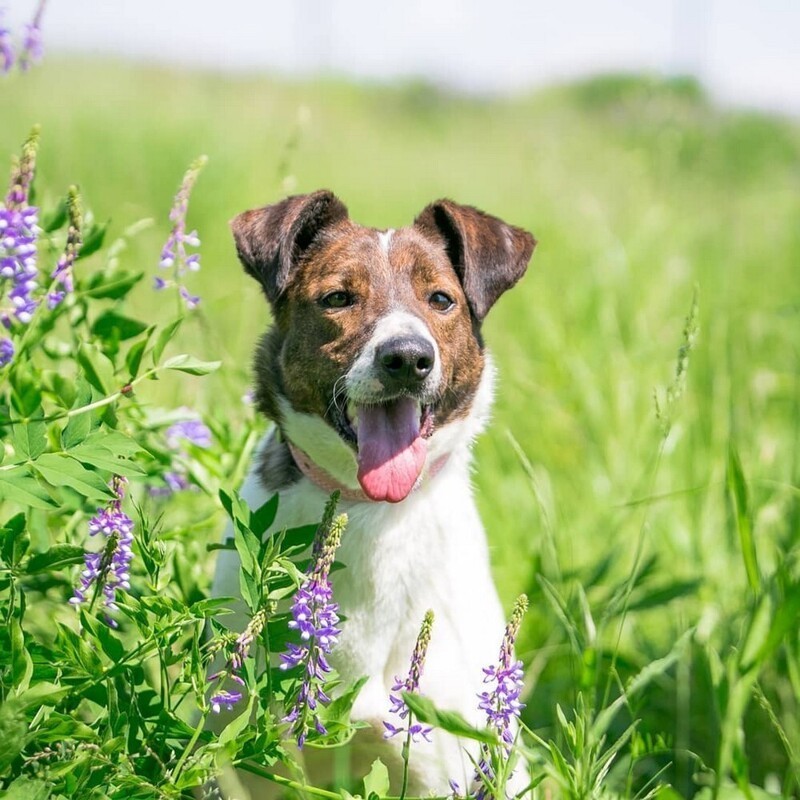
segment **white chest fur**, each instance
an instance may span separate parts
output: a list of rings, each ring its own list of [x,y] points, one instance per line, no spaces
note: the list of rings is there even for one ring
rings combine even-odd
[[[388,719],[389,695],[395,676],[405,676],[422,619],[427,609],[434,610],[435,622],[420,690],[440,707],[457,710],[474,723],[482,722],[476,705],[483,678],[482,667],[496,661],[505,621],[490,572],[487,544],[472,496],[469,474],[471,441],[485,423],[491,394],[492,375],[489,367],[470,416],[435,433],[430,442],[431,453],[450,452],[446,465],[399,504],[342,502],[339,509],[348,513],[349,521],[337,557],[347,568],[333,575],[334,596],[346,621],[331,661],[347,684],[365,675],[369,678],[353,708],[353,718],[368,721],[382,731],[381,720]],[[472,767],[456,740],[438,733],[433,745],[417,748],[415,775],[418,788],[446,792],[449,777],[464,785]],[[281,492],[276,529],[318,522],[328,496],[306,477]],[[216,596],[238,595],[238,556],[229,550],[220,553],[213,591]],[[251,507],[257,507],[269,498],[255,475],[249,477],[241,493]]]

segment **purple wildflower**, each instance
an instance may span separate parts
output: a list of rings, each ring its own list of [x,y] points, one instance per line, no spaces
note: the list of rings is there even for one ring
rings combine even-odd
[[[51,310],[61,303],[66,295],[73,292],[74,288],[72,269],[82,244],[81,230],[82,226],[82,215],[77,187],[72,186],[69,191],[68,202],[69,225],[65,248],[58,261],[55,269],[51,276],[53,280],[53,286],[48,295],[48,306]]]
[[[105,608],[109,611],[119,610],[116,601],[116,590],[130,588],[130,564],[133,555],[132,550],[134,522],[120,509],[124,494],[125,479],[115,475],[112,480],[111,487],[116,497],[104,509],[99,509],[88,525],[90,537],[101,533],[108,541],[101,552],[86,553],[84,557],[85,567],[81,574],[79,586],[74,590],[74,596],[68,601],[77,607],[87,601],[92,589],[92,603],[101,590],[103,595]],[[107,615],[107,622],[113,627],[117,627],[117,623]]]
[[[425,615],[415,645],[412,655],[408,675],[404,680],[396,676],[391,692],[419,692],[419,685],[431,636],[431,632],[434,616],[430,609]],[[410,719],[411,724],[406,727],[386,721],[382,722],[386,730],[384,738],[391,738],[404,731],[413,742],[417,742],[419,735],[429,742],[432,729]],[[395,715],[404,721],[409,718],[410,710],[401,696],[394,694],[389,695],[390,706],[389,713]]]
[[[484,683],[490,684],[490,689],[481,693],[479,708],[487,714],[487,725],[497,733],[504,744],[493,754],[487,745],[482,745],[480,757],[473,780],[472,796],[477,800],[495,800],[492,787],[497,776],[497,759],[509,760],[514,739],[514,722],[524,706],[519,700],[523,684],[522,662],[515,659],[513,654],[514,646],[523,617],[529,605],[526,595],[521,595],[515,603],[510,620],[506,627],[497,665],[492,665],[484,669]],[[510,777],[510,773],[505,773],[505,781]]]
[[[39,302],[34,297],[37,288],[39,275],[36,261],[38,236],[40,232],[38,225],[38,208],[28,205],[30,188],[34,175],[39,131],[36,127],[23,146],[22,157],[13,169],[8,193],[4,202],[0,204],[0,290],[10,287],[6,293],[11,306],[0,310],[0,321],[7,328],[12,328],[12,314],[23,326],[30,322]]]
[[[318,704],[326,705],[331,701],[324,689],[325,677],[332,671],[326,657],[335,645],[340,631],[336,626],[339,622],[338,605],[333,601],[329,573],[347,521],[346,513],[333,519],[339,495],[335,492],[326,506],[322,521],[316,534],[306,580],[296,593],[291,610],[292,618],[288,627],[299,632],[302,645],[288,644],[286,653],[282,654],[280,668],[284,670],[300,667],[302,676],[292,708],[283,721],[290,722],[299,747],[303,748],[311,723],[321,736],[328,732],[318,716]]]
[[[254,614],[245,630],[237,637],[233,654],[230,662],[233,670],[237,670],[241,669],[245,659],[248,655],[252,644],[262,631],[267,620],[268,611],[266,608],[262,608]]]
[[[152,486],[148,488],[148,494],[152,497],[168,497],[175,493],[193,488],[185,474],[178,471],[171,470],[163,473],[162,477],[165,483],[163,486]]]
[[[197,419],[190,419],[175,423],[168,428],[166,432],[166,439],[169,446],[174,449],[180,449],[182,439],[201,448],[207,448],[211,446],[212,442],[211,433],[208,427],[201,421]]]
[[[173,493],[186,490],[190,487],[189,481],[183,473],[172,471],[168,471],[164,473],[164,479],[170,492]]]
[[[154,288],[160,290],[170,286],[178,286],[179,293],[189,310],[196,308],[200,301],[199,297],[191,294],[183,284],[183,279],[187,271],[198,271],[200,267],[200,257],[198,253],[188,254],[186,247],[198,248],[201,242],[196,231],[186,232],[186,219],[190,194],[200,172],[208,159],[202,155],[189,168],[185,174],[169,215],[173,227],[161,253],[160,267],[164,269],[172,269],[173,279],[156,278]]]
[[[223,669],[209,676],[208,681],[212,683],[221,682],[229,678],[241,687],[245,687],[245,681],[236,672],[242,668],[245,658],[249,655],[250,647],[263,629],[269,612],[267,608],[262,608],[254,614],[244,632],[236,638],[233,653]],[[214,712],[218,714],[221,704],[225,705],[229,711],[243,696],[241,692],[237,691],[232,692],[216,690],[209,701]],[[224,702],[219,699],[226,698]]]
[[[32,21],[25,26],[25,34],[23,39],[22,50],[19,61],[20,68],[25,71],[33,64],[37,64],[42,60],[43,54],[43,41],[41,27],[41,22],[46,0],[40,0],[37,10]]]
[[[12,43],[10,30],[3,25],[3,18],[5,14],[5,9],[0,8],[0,72],[6,73],[10,72],[16,60],[14,48]]]
[[[198,419],[188,419],[173,424],[166,431],[165,436],[167,444],[170,448],[176,451],[177,458],[170,469],[162,475],[165,485],[150,488],[149,492],[152,497],[166,496],[192,488],[190,481],[186,473],[186,467],[180,460],[189,458],[182,443],[187,442],[202,448],[209,448],[212,443],[212,435],[208,427]]]
[[[214,713],[220,713],[223,706],[228,710],[232,710],[234,705],[242,699],[242,693],[235,691],[231,692],[226,690],[218,690],[210,699],[211,708]]]
[[[6,366],[13,358],[15,351],[13,343],[9,338],[2,338],[0,341],[0,368]]]
[[[201,297],[195,295],[191,295],[185,287],[181,286],[179,289],[179,293],[186,305],[187,309],[194,310],[199,305]]]

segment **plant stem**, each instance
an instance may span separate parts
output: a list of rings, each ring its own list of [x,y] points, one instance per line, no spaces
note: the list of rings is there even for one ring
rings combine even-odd
[[[207,716],[205,712],[201,717],[193,733],[177,763],[171,773],[173,778],[179,776],[181,770],[186,760],[191,753],[196,743],[205,727]]]
[[[80,407],[60,412],[34,420],[27,419],[15,421],[14,424],[29,424],[31,421],[47,423],[63,419],[68,419],[109,405],[123,396],[123,390],[118,391],[91,403]],[[156,374],[164,367],[160,367],[151,368],[125,386],[125,394],[129,393],[138,384]],[[12,464],[5,467],[0,467],[0,469],[7,469],[18,465]]]
[[[276,774],[248,761],[241,761],[236,763],[236,767],[257,776],[302,793],[306,793],[329,800],[342,800],[342,794],[307,785]],[[382,800],[424,800],[421,798],[401,796],[385,796]],[[448,796],[441,795],[423,798],[425,800],[448,800]]]
[[[405,800],[408,786],[409,774],[409,762],[411,738],[411,727],[413,723],[413,715],[409,710],[408,719],[408,726],[407,735],[402,748],[403,768],[403,775],[401,791],[399,796],[400,800]]]
[[[338,793],[303,784],[285,777],[272,773],[267,770],[246,761],[237,762],[237,767],[253,774],[271,781],[285,787],[290,788],[302,793],[306,793],[331,800],[341,800],[342,795]]]

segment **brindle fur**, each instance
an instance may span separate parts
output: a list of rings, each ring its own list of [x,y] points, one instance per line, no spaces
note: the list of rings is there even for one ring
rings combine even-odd
[[[431,407],[435,428],[467,415],[485,366],[480,324],[495,300],[522,276],[536,241],[528,233],[470,207],[443,200],[426,207],[412,226],[395,231],[385,252],[375,230],[351,222],[343,204],[328,191],[290,198],[275,205],[242,214],[232,222],[238,253],[248,272],[260,281],[273,311],[274,325],[261,340],[255,358],[257,407],[281,429],[278,397],[285,397],[295,411],[317,415],[330,422],[334,403],[346,402],[337,395],[346,373],[368,340],[377,322],[393,311],[403,310],[424,320],[439,345],[443,389]],[[285,445],[276,439],[264,454],[262,477],[272,489],[297,479],[300,473],[287,467],[291,458]],[[352,305],[334,309],[322,307],[321,297],[342,290],[356,298]],[[434,292],[444,292],[456,302],[447,312],[434,311],[428,300]]]

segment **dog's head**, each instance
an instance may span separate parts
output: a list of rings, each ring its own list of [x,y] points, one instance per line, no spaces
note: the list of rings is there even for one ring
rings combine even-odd
[[[410,227],[382,232],[353,223],[341,201],[328,191],[320,191],[240,214],[231,222],[238,254],[248,273],[259,281],[273,310],[274,325],[262,342],[256,358],[257,400],[262,411],[276,421],[286,437],[344,486],[359,486],[370,499],[397,502],[408,496],[425,471],[429,444],[438,432],[468,417],[485,367],[480,325],[495,301],[523,275],[536,242],[530,234],[473,208],[442,199],[426,207]]]

